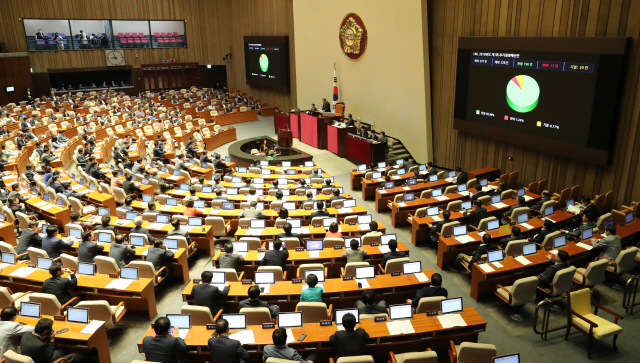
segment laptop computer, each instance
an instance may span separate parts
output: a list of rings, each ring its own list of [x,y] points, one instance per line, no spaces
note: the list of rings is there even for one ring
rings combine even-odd
[[[133,211],[127,211],[125,214],[125,219],[128,220],[133,221],[139,214],[137,212]]]
[[[82,231],[78,229],[74,228],[70,228],[69,231],[69,237],[71,237],[75,239],[81,239]]]
[[[372,222],[372,215],[368,214],[366,215],[358,215],[357,217],[358,225],[367,225]]]
[[[278,326],[285,328],[298,328],[303,326],[302,317],[302,312],[292,312],[288,313],[278,313]]]
[[[16,263],[16,254],[9,252],[1,252],[0,255],[1,256],[0,259],[1,263],[13,265],[17,264]]]
[[[589,228],[582,231],[582,240],[586,240],[592,238],[593,236],[593,228]]]
[[[251,219],[250,222],[250,228],[253,229],[262,229],[266,228],[266,221],[263,219]]]
[[[88,324],[89,322],[89,309],[87,308],[68,307],[67,312],[67,321],[70,322],[78,323],[83,324]]]
[[[352,208],[356,207],[356,203],[355,199],[346,199],[344,200],[343,201],[343,208]]]
[[[188,225],[191,226],[201,227],[202,225],[202,218],[200,217],[189,217],[188,220]]]
[[[177,239],[167,238],[163,238],[163,242],[167,249],[170,250],[174,251],[174,252],[178,250],[178,241]]]
[[[463,311],[463,307],[462,296],[457,298],[445,299],[441,300],[441,312],[444,316],[444,314],[453,313],[458,313]]]
[[[285,222],[291,224],[292,228],[301,228],[301,219],[295,219],[287,218]]]
[[[566,246],[566,236],[562,235],[554,238],[553,243],[555,249],[565,246]]]
[[[98,210],[98,216],[106,215],[110,214],[110,209],[108,208],[99,207]]]
[[[323,224],[323,228],[324,227],[328,229],[328,228],[331,224],[332,223],[338,223],[338,221],[336,217],[331,217],[329,218],[323,218],[322,220]]]
[[[166,201],[166,205],[171,206],[176,206],[178,205],[177,200],[176,198],[167,198]]]
[[[499,229],[500,225],[500,221],[496,219],[497,220],[492,220],[487,222],[487,231],[496,230],[494,229]]]

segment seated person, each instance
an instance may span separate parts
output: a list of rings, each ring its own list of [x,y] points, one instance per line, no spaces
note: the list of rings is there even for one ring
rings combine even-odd
[[[158,276],[165,276],[169,275],[173,270],[168,266],[174,256],[174,253],[166,248],[161,238],[156,238],[153,243],[153,247],[150,247],[147,254],[146,261],[151,262],[153,265],[156,272],[165,267],[167,268]]]
[[[611,266],[618,256],[621,250],[621,240],[617,234],[617,229],[615,225],[607,225],[605,228],[605,233],[606,237],[602,239],[598,240],[593,240],[592,245],[595,249],[599,249],[600,253],[598,258],[605,258],[609,260],[609,265]]]
[[[132,233],[146,235],[149,242],[152,243],[155,239],[155,238],[146,228],[142,227],[143,223],[143,219],[142,216],[137,215],[133,220],[134,226],[130,231],[130,233]]]
[[[356,319],[354,315],[350,313],[348,313],[343,316],[342,323],[344,330],[337,331],[328,339],[336,348],[336,353],[334,357],[335,362],[342,357],[348,357],[365,355],[365,347],[369,339],[369,334],[362,328],[355,329]]]
[[[329,229],[325,236],[325,238],[343,238],[343,236],[341,232],[339,232],[339,227],[337,223],[336,222],[332,222],[329,227]]]
[[[431,278],[431,286],[424,287],[417,290],[415,298],[413,300],[409,299],[406,300],[406,303],[411,303],[414,310],[417,309],[420,299],[426,297],[431,297],[442,296],[447,299],[448,293],[446,289],[442,288],[442,276],[438,273],[434,273]]]
[[[342,257],[347,259],[347,263],[354,262],[362,262],[367,255],[367,252],[361,248],[359,246],[358,240],[354,239],[351,239],[350,244],[350,248],[345,250],[342,255]],[[349,241],[349,236],[345,240]]]
[[[369,224],[370,232],[366,233],[363,237],[368,236],[381,236],[382,234],[382,232],[378,231],[378,223],[375,221],[371,221]]]
[[[388,246],[390,250],[390,252],[384,255],[383,258],[382,263],[382,267],[385,268],[387,262],[394,259],[407,257],[406,253],[397,251],[397,240],[393,239],[389,241]]]
[[[46,294],[54,294],[62,306],[72,299],[69,293],[69,291],[76,288],[77,284],[77,279],[74,271],[67,268],[63,268],[61,263],[57,262],[54,262],[49,269],[51,277],[43,282],[42,292]],[[63,273],[68,273],[70,274],[68,278],[62,278]],[[70,306],[75,306],[79,301],[75,301],[70,304]]]
[[[505,213],[505,217],[501,219],[501,225],[507,225],[511,223],[512,222],[517,222],[514,220],[512,221],[510,218],[514,210],[518,208],[528,207],[525,200],[524,196],[520,196],[518,197],[517,198],[517,204],[514,205],[508,209]]]
[[[160,317],[154,322],[153,327],[156,336],[147,336],[143,338],[142,346],[145,353],[146,360],[165,363],[174,362],[184,362],[178,359],[179,354],[187,350],[187,346],[184,340],[179,337],[179,328],[171,326],[170,320],[166,317]]]
[[[257,195],[257,191],[256,191],[255,187],[250,187],[249,193],[250,194],[246,196],[247,200],[247,202],[262,201],[264,200],[263,197]]]
[[[147,202],[147,209],[144,210],[143,213],[150,213],[157,214],[161,214],[161,212],[156,209],[156,203],[153,201],[149,201],[151,202]]]
[[[216,286],[211,284],[212,278],[213,276],[211,271],[202,271],[201,276],[202,282],[193,286],[192,293],[194,300],[194,305],[208,307],[213,317],[217,315],[220,309],[229,310],[224,308],[224,300],[228,294],[230,285],[229,281],[225,281],[225,287],[221,290]]]
[[[186,196],[183,200],[183,202],[186,202],[190,200],[195,201],[201,199],[195,194],[197,194],[197,190],[195,186],[190,186],[189,191],[189,195]]]
[[[303,243],[302,239],[299,234],[296,234],[292,233],[292,226],[290,223],[286,223],[283,228],[284,232],[279,234],[278,234],[277,238],[296,238],[300,241],[301,245]]]
[[[38,233],[39,224],[38,221],[30,220],[27,228],[23,229],[19,240],[16,249],[15,247],[16,254],[21,255],[18,260],[28,260],[29,258],[28,254],[26,254],[29,247],[41,248],[42,241],[42,237]]]
[[[216,196],[216,197],[213,198],[213,200],[224,200],[224,201],[228,200],[227,196],[225,194],[223,197],[222,189],[216,189],[214,192]],[[257,206],[257,203],[256,204]]]
[[[322,201],[317,201],[316,204],[317,211],[312,212],[310,216],[310,221],[311,221],[316,217],[331,217],[330,213],[325,210],[324,209],[324,202]]]
[[[477,228],[477,227],[481,220],[487,217],[488,213],[486,208],[484,208],[479,200],[474,200],[474,210],[469,214],[466,209],[462,212],[464,217],[469,219],[469,225]]]
[[[116,234],[114,242],[112,242],[110,246],[109,257],[113,258],[118,266],[120,268],[127,265],[125,259],[129,256],[135,255],[135,249],[129,247],[125,242],[125,236],[120,233]],[[153,239],[149,241],[154,241]]]
[[[545,257],[551,261],[552,265],[547,268],[543,273],[538,276],[538,286],[545,288],[549,288],[554,278],[556,273],[561,270],[572,266],[568,263],[569,255],[565,250],[559,250],[557,254],[558,260],[554,259],[552,254],[546,254]]]
[[[237,363],[250,361],[248,352],[244,349],[239,341],[229,337],[230,333],[228,321],[222,318],[217,320],[215,326],[216,332],[216,336],[209,339],[207,343],[209,350],[211,353],[211,362],[216,362]]]
[[[78,262],[85,263],[95,263],[95,257],[100,254],[100,252],[104,250],[104,245],[91,241],[92,233],[86,230],[82,232],[82,240],[79,244],[78,251]]]
[[[380,314],[382,313],[387,314],[387,310],[388,306],[384,300],[380,300],[376,305],[375,298],[375,292],[370,289],[365,289],[362,294],[362,300],[356,301],[355,306],[359,311],[360,314]]]
[[[189,217],[195,217],[200,215],[204,215],[204,213],[199,209],[194,207],[194,200],[187,200],[185,204],[185,208],[183,212],[183,215]]]
[[[491,244],[491,236],[486,232],[482,237],[481,241],[481,245],[474,251],[471,257],[463,253],[458,254],[457,258],[455,262],[456,267],[461,267],[466,266],[469,271],[471,270],[473,264],[480,260],[484,254],[486,254],[490,251],[497,249],[497,246]]]
[[[20,354],[28,357],[37,363],[53,363],[61,358],[65,358],[70,362],[95,362],[97,357],[95,353],[76,353],[68,354],[67,350],[58,346],[55,340],[55,331],[53,327],[54,321],[48,318],[41,318],[37,323],[33,332],[23,335],[20,344]]]
[[[337,189],[333,189],[333,195],[334,196],[330,197],[328,204],[330,206],[333,201],[338,200],[343,200],[348,199],[344,196],[341,196],[340,194],[340,190],[336,188]]]
[[[528,238],[528,242],[533,242],[541,245],[547,235],[553,231],[552,229],[554,225],[553,221],[547,219],[543,222],[543,226],[540,232],[532,237]]]
[[[98,231],[102,230],[106,231],[110,231],[114,233],[114,235],[120,234],[119,233],[119,232],[115,226],[112,226],[108,223],[110,223],[111,217],[109,214],[104,214],[101,218],[101,223],[100,225],[96,225],[95,230]]]
[[[448,210],[444,210],[442,213],[443,217],[443,219],[434,224],[428,223],[428,225],[431,230],[431,239],[433,243],[437,243],[439,239],[442,228],[445,224],[452,222],[450,218],[451,214],[452,213]]]
[[[0,354],[3,355],[6,351],[11,350],[17,352],[21,337],[34,331],[34,327],[30,325],[26,325],[22,323],[15,322],[18,315],[18,310],[15,306],[11,305],[3,308],[0,314],[0,340]]]
[[[542,213],[542,205],[546,202],[552,200],[551,197],[550,193],[548,190],[544,190],[541,194],[541,198],[535,203],[531,206],[531,211],[537,214]]]
[[[59,231],[58,226],[54,224],[47,225],[46,232],[47,236],[42,239],[42,249],[48,254],[49,258],[55,259],[59,257],[62,253],[62,247],[71,247],[74,242],[73,240],[65,241],[58,237],[59,233],[57,232]]]
[[[322,302],[322,295],[324,291],[323,286],[317,286],[318,280],[317,276],[314,274],[309,274],[306,280],[308,287],[302,290],[300,298],[300,302]]]
[[[296,350],[287,346],[286,342],[287,340],[287,333],[285,328],[280,327],[274,330],[272,334],[273,344],[264,346],[263,357],[263,362],[266,362],[269,357],[300,362],[301,363],[312,363],[317,362],[317,353],[311,353],[305,361]]]
[[[125,205],[118,207],[121,209],[127,211],[135,211],[135,210],[132,205],[132,202],[137,199],[136,198],[134,195],[128,195],[125,199]]]
[[[273,244],[273,249],[266,251],[261,263],[264,266],[280,266],[284,272],[286,269],[286,262],[289,256],[288,250],[282,245],[282,241],[278,238],[276,238]]]
[[[240,215],[241,218],[249,218],[266,219],[268,218],[264,212],[264,211],[256,209],[257,203],[257,201],[253,201],[251,202],[250,203],[250,208],[247,208],[242,211]]]
[[[522,239],[521,231],[520,227],[514,226],[511,228],[511,232],[510,236],[501,239],[499,243],[500,247],[503,249],[505,249],[508,243],[515,240]]]
[[[248,288],[248,296],[250,297],[244,300],[240,301],[239,305],[239,309],[246,308],[254,308],[265,307],[269,309],[272,318],[276,318],[278,313],[280,310],[278,306],[269,304],[266,302],[259,299],[260,293],[260,287],[257,285],[253,285]]]
[[[577,228],[570,231],[564,230],[565,229],[560,229],[561,232],[565,233],[569,239],[573,239],[580,238],[583,230],[587,230],[588,229],[598,227],[596,222],[597,218],[593,215],[584,213],[582,216],[582,224]]]
[[[234,254],[234,247],[232,242],[226,242],[223,249],[225,253],[221,253],[218,258],[219,268],[224,269],[236,269],[236,266],[244,264],[244,257],[238,254]]]

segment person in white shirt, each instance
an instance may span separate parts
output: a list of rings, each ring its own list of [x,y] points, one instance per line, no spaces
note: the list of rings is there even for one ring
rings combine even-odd
[[[382,232],[378,231],[378,223],[375,221],[373,221],[369,223],[370,230],[371,231],[362,236],[381,236],[382,234]]]
[[[247,195],[247,202],[259,201],[263,201],[264,199],[260,196],[257,195],[257,192],[255,188],[253,187],[251,187],[249,191],[249,195]]]
[[[0,312],[0,356],[2,356],[9,350],[17,351],[17,348],[19,344],[19,338],[26,334],[34,331],[34,327],[29,325],[22,324],[15,321],[18,314],[17,308],[13,306],[7,306]]]

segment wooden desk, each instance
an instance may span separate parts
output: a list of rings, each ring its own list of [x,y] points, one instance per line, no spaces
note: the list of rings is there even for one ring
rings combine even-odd
[[[422,287],[430,285],[430,281],[421,284],[414,275],[393,276],[389,275],[376,275],[375,279],[368,279],[369,287],[377,293],[377,299],[384,299],[389,305],[405,303],[406,299],[413,299],[417,290]],[[322,284],[324,288],[323,302],[333,305],[334,309],[341,308],[352,308],[357,300],[361,299],[363,289],[358,288],[357,282],[353,280],[345,281],[341,278],[327,278]],[[262,293],[260,297],[262,301],[266,301],[279,306],[281,311],[295,311],[296,304],[300,301],[300,294],[305,283],[293,284],[291,280],[286,281],[278,281],[270,286],[269,294]],[[240,282],[231,282],[227,300],[233,312],[239,312],[238,303],[248,297],[248,289],[251,285],[244,285]],[[193,299],[191,292],[194,284],[191,280],[182,292],[183,301],[193,304]],[[430,280],[434,271],[429,269],[423,271]]]
[[[478,312],[472,307],[466,307],[461,314],[468,326],[444,329],[436,316],[415,315],[411,321],[416,333],[411,334],[391,336],[385,323],[381,322],[377,323],[372,319],[362,319],[357,326],[366,330],[370,337],[369,342],[366,347],[366,353],[373,355],[376,361],[384,361],[388,359],[390,349],[397,353],[423,351],[427,348],[436,349],[445,349],[449,346],[452,339],[457,345],[464,341],[471,342],[477,342],[479,333],[486,331],[486,322]],[[296,339],[303,333],[307,335],[303,342],[295,341],[289,344],[305,358],[312,351],[318,353],[320,362],[326,362],[335,351],[335,347],[328,340],[336,331],[336,326],[322,326],[318,323],[305,324],[302,328],[292,328],[293,335]],[[212,330],[206,330],[206,326],[193,326],[190,332],[186,334],[185,343],[193,352],[188,354],[189,358],[197,362],[211,361],[211,353],[208,349],[208,341],[212,334]],[[272,336],[274,329],[262,329],[262,326],[250,326],[246,327],[254,332],[255,343],[245,346],[250,355],[248,363],[261,363],[262,359],[264,346],[272,344]],[[145,336],[155,336],[150,326],[138,343],[139,351],[142,352],[142,341]]]
[[[404,182],[402,186],[397,186],[391,189],[375,189],[375,204],[376,212],[380,213],[391,209],[388,205],[389,203],[394,201],[395,196],[407,193],[416,193],[416,198],[418,200],[422,191],[437,188],[442,188],[451,184],[451,183],[442,179],[440,179],[434,182],[429,182],[419,183],[408,187]]]
[[[453,263],[459,253],[471,254],[480,244],[482,237],[478,232],[471,232],[467,234],[474,239],[472,242],[465,243],[461,243],[454,237],[441,237],[438,242],[438,255],[437,264],[441,269],[448,264]],[[521,230],[523,236],[532,236],[541,230],[543,223],[543,219],[533,218],[526,222],[534,228],[528,229],[521,225],[517,225]],[[558,228],[559,226],[568,222],[575,216],[571,213],[559,211],[548,218],[556,222],[553,228]],[[498,229],[487,232],[491,236],[493,241],[497,241],[510,235],[512,226],[508,225],[503,225]]]
[[[286,265],[287,279],[290,280],[296,276],[297,270],[301,264],[310,263],[322,263],[327,269],[327,277],[332,278],[339,278],[341,274],[341,268],[345,267],[347,261],[342,256],[346,249],[335,250],[334,248],[326,248],[319,252],[319,257],[310,257],[309,251],[296,251],[295,248],[288,248],[289,256],[287,261],[291,263]],[[244,279],[254,279],[254,274],[261,265],[262,259],[257,256],[265,253],[255,250],[251,250],[244,256],[245,264],[236,266],[237,273],[244,272]],[[372,266],[376,266],[382,262],[383,254],[378,247],[373,247],[369,245],[363,245],[361,248],[367,252],[367,257],[366,261]],[[404,243],[398,241],[398,252],[406,252],[409,257],[409,250]],[[212,259],[215,266],[220,256],[223,252],[219,250]],[[347,242],[350,238],[346,237]]]
[[[214,122],[218,123],[222,126],[239,123],[254,121],[258,121],[258,110],[247,110],[249,111],[237,112],[233,112],[219,115],[211,116]]]
[[[386,155],[386,143],[371,142],[356,138],[351,134],[346,135],[346,158],[356,164],[376,164],[379,162],[385,161]]]
[[[510,285],[517,280],[521,278],[537,275],[544,271],[551,262],[545,256],[549,251],[540,250],[534,255],[525,256],[532,263],[528,265],[523,265],[512,257],[506,257],[501,263],[504,267],[498,268],[491,264],[495,271],[487,273],[475,264],[472,267],[472,276],[470,294],[476,301],[484,294],[492,294],[495,290],[498,284],[505,286]],[[599,255],[600,251],[596,249],[588,250],[578,246],[575,242],[568,241],[566,246],[558,249],[566,251],[569,254],[572,265],[580,267],[585,265],[588,261],[592,261]],[[635,242],[640,228],[640,220],[634,218],[634,221],[624,226],[618,226],[617,234],[622,239],[623,243]],[[594,239],[601,239],[605,237],[603,233],[594,234],[594,238],[582,241],[582,243],[591,246]]]
[[[278,111],[278,107],[276,106],[272,106],[268,107],[262,107],[262,108],[258,110],[259,114],[264,117],[273,116],[274,116],[275,112]]]
[[[38,197],[28,199],[25,203],[25,206],[29,209],[40,213],[49,224],[54,224],[59,226],[60,230],[64,230],[65,225],[71,222],[70,215],[70,208],[61,208],[53,204],[53,206],[47,209],[43,209],[42,207],[37,207],[36,204],[44,201]]]
[[[353,126],[351,127],[338,127],[334,125],[326,125],[327,131],[327,150],[341,157],[346,157],[346,140],[347,134],[353,134],[357,133],[357,128]]]
[[[439,197],[417,198],[413,201],[404,202],[403,205],[392,201],[391,206],[392,215],[391,218],[392,224],[396,227],[406,223],[408,223],[409,214],[415,214],[418,208],[427,207],[444,206],[453,201],[464,200],[470,198],[468,194],[464,192],[456,192],[454,193],[446,193]],[[477,191],[472,187],[469,192],[475,193]]]
[[[478,181],[485,178],[490,181],[495,178],[499,177],[499,169],[498,169],[494,167],[487,167],[483,168],[470,171],[467,172],[469,179],[470,180],[477,177]]]
[[[384,185],[385,181],[384,177],[379,179],[364,179],[361,181],[362,185],[362,199],[365,200],[370,199],[375,196],[377,188]],[[406,183],[406,180],[414,177],[414,173],[408,173],[408,172],[402,175],[396,175],[392,176],[390,181],[394,182],[396,185],[400,185]]]
[[[231,127],[224,130],[219,131],[218,133],[203,137],[204,142],[207,150],[211,151],[225,144],[237,139],[235,127]]]
[[[93,276],[77,275],[78,286],[74,293],[84,293],[86,296],[86,300],[106,300],[112,305],[116,305],[124,300],[129,311],[140,312],[147,312],[151,321],[157,314],[157,310],[153,280],[144,278],[132,282],[125,290],[107,289],[105,288],[113,279],[107,275],[101,274],[97,274]],[[26,277],[20,277],[10,276],[11,273],[21,267],[27,267],[27,263],[18,263],[18,264],[5,267],[0,273],[0,281],[2,281],[2,285],[10,288],[15,292],[24,292],[29,291],[38,292],[42,292],[42,285],[44,281],[51,277],[48,270],[37,269]]]
[[[104,324],[100,327],[92,334],[80,333],[88,325],[64,321],[58,321],[54,320],[53,316],[46,316],[44,315],[40,318],[48,318],[53,320],[53,330],[60,330],[69,327],[69,331],[60,334],[56,334],[55,341],[58,347],[62,347],[67,349],[71,352],[81,352],[85,353],[94,348],[97,350],[99,361],[101,363],[111,363],[109,347],[106,329]],[[27,324],[35,327],[39,319],[21,316],[16,316],[16,322]]]
[[[7,222],[3,222],[0,226],[0,238],[4,242],[9,244],[15,247],[17,246],[17,243],[14,231],[14,227],[13,224]]]
[[[238,229],[235,234],[236,240],[238,240],[242,237],[257,237],[266,240],[268,239],[273,240],[279,233],[284,233],[284,229],[273,227],[267,227],[261,231],[261,235],[247,235],[247,231],[254,231],[251,229]],[[351,225],[339,224],[343,236],[359,236],[370,231],[368,226]],[[310,239],[322,239],[326,233],[326,229],[323,227],[318,227],[308,226],[308,232],[300,233],[301,237],[309,236]],[[378,230],[384,234],[386,228],[378,221]]]

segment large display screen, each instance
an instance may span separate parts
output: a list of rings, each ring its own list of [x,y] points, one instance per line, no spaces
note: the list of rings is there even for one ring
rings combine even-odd
[[[459,40],[454,128],[464,132],[473,133],[515,144],[603,165],[607,164],[615,135],[625,64],[627,38],[539,38],[461,37]]]
[[[244,48],[246,79],[247,84],[254,86],[273,89],[283,91],[289,91],[289,40],[287,36],[244,36]]]

